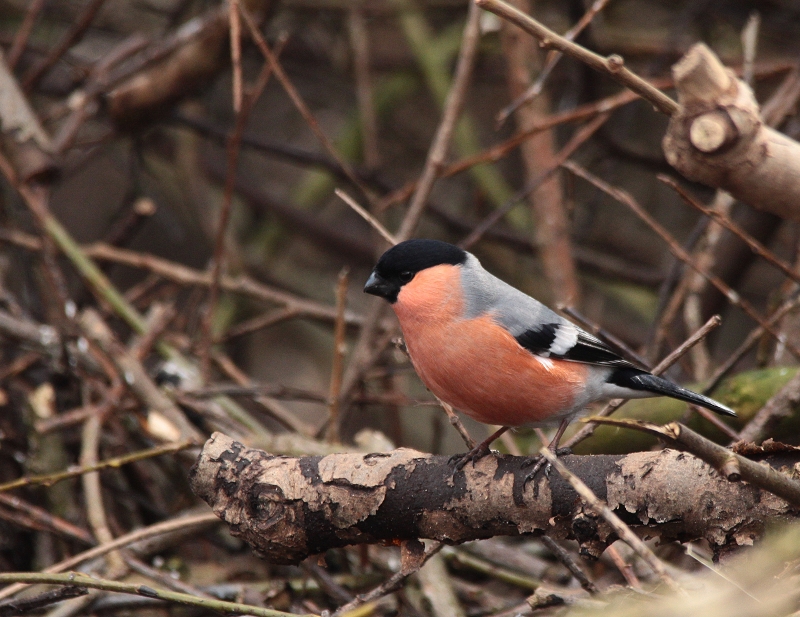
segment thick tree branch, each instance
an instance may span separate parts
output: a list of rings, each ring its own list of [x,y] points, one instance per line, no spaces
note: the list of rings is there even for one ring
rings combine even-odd
[[[489,456],[455,474],[447,458],[404,449],[378,454],[336,454],[324,457],[278,457],[244,446],[217,432],[205,446],[190,475],[193,490],[264,558],[276,563],[297,563],[307,556],[350,544],[428,538],[453,544],[498,535],[545,533],[552,537],[577,539],[585,555],[597,557],[616,537],[606,523],[596,515],[561,477],[540,475],[526,485],[525,457]],[[560,460],[634,529],[664,541],[706,539],[715,547],[751,543],[771,521],[795,517],[798,511],[776,496],[745,483],[730,483],[705,463],[689,454],[668,450],[619,456],[565,456]],[[800,454],[768,458],[771,465],[793,467],[800,459]]]
[[[756,208],[787,218],[800,219],[800,165],[800,144],[765,124],[762,119],[752,90],[725,68],[709,48],[698,43],[672,68],[681,108],[672,118],[663,141],[663,149],[669,163],[687,178],[728,191],[733,196]]]

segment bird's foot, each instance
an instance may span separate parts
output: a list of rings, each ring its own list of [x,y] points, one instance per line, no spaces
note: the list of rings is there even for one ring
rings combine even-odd
[[[545,477],[549,477],[550,472],[552,468],[549,462],[541,455],[539,455],[528,458],[521,466],[522,470],[532,466],[531,470],[526,476],[523,483],[526,484],[534,479],[538,472],[543,468]],[[573,454],[571,448],[564,447],[562,448],[558,448],[555,452],[556,457],[569,455]]]
[[[449,459],[449,463],[454,465],[454,472],[460,471],[466,464],[470,462],[474,465],[477,461],[491,453],[489,445],[482,442],[465,454],[456,454]]]

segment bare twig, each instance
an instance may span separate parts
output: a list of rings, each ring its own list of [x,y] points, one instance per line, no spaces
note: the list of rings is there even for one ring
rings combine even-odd
[[[451,139],[463,107],[465,97],[471,76],[480,38],[480,10],[471,3],[465,25],[454,78],[445,102],[442,117],[428,152],[425,164],[416,190],[412,198],[405,216],[396,234],[399,242],[411,237],[421,217],[424,208],[438,174],[444,163]]]
[[[84,474],[98,471],[109,468],[117,468],[130,463],[166,454],[170,454],[184,450],[195,445],[188,441],[184,441],[172,444],[167,444],[149,449],[140,451],[78,467],[72,467],[60,472],[46,474],[42,475],[26,476],[15,480],[0,484],[0,492],[4,492],[21,487],[35,485],[51,486],[56,483],[70,478],[78,477]]]
[[[678,103],[626,68],[623,59],[616,54],[605,58],[559,35],[524,13],[500,0],[476,0],[477,5],[513,23],[541,41],[542,47],[563,52],[579,60],[592,68],[609,76],[653,104],[658,111],[670,116],[679,109]]]
[[[276,77],[322,146],[337,163],[347,176],[349,180],[363,192],[368,198],[372,193],[354,172],[352,166],[339,153],[332,142],[322,130],[313,114],[285,72],[277,56],[268,46],[255,21],[245,7],[241,5],[241,14],[254,41],[271,67]]]
[[[585,502],[612,527],[619,537],[635,551],[661,579],[665,583],[674,591],[685,593],[668,572],[664,564],[647,546],[605,503],[601,501],[583,481],[566,468],[548,448],[544,447],[539,451],[564,479],[568,481]]]
[[[256,606],[207,598],[161,589],[157,589],[144,585],[132,583],[122,583],[114,580],[95,578],[87,575],[74,572],[63,574],[38,573],[0,573],[0,583],[19,582],[33,584],[52,584],[83,587],[113,592],[130,594],[163,600],[169,602],[202,608],[208,610],[238,615],[253,615],[259,617],[288,617],[294,614]],[[312,617],[310,614],[303,617]]]
[[[696,344],[704,339],[710,332],[721,324],[721,318],[716,314],[710,318],[703,327],[694,333],[660,362],[651,372],[655,375],[660,375],[684,355]],[[578,431],[563,446],[571,448],[593,434],[598,425],[589,423]],[[625,404],[626,400],[618,400],[608,403],[595,417],[604,417],[608,416]]]
[[[373,91],[370,67],[369,32],[362,6],[352,6],[348,11],[348,27],[349,37],[353,54],[353,60],[356,84],[356,90],[363,147],[363,155],[365,164],[368,169],[377,169],[380,163],[380,155],[378,147],[378,124],[373,99]]]
[[[107,544],[102,544],[73,556],[63,561],[50,566],[44,569],[41,574],[49,574],[63,572],[75,567],[84,562],[101,557],[111,551],[153,538],[193,529],[207,527],[217,524],[219,520],[213,513],[207,512],[202,514],[178,517],[136,530],[118,537],[113,541]],[[16,583],[0,590],[0,600],[13,596],[27,587],[27,583]]]
[[[36,21],[42,10],[45,4],[46,0],[31,0],[23,20],[18,29],[11,47],[8,53],[8,65],[11,69],[15,68],[24,51]]]
[[[496,121],[498,125],[502,125],[518,108],[530,102],[542,92],[545,82],[564,54],[559,51],[551,50],[547,56],[544,65],[535,81],[524,93],[498,113]],[[577,23],[564,34],[564,38],[569,41],[573,41],[591,22],[598,13],[607,5],[609,0],[595,0]]]
[[[335,324],[333,358],[329,391],[329,418],[327,428],[327,439],[334,442],[340,441],[339,426],[339,417],[340,403],[339,396],[341,388],[344,362],[344,355],[346,351],[344,314],[346,307],[349,278],[349,268],[344,267],[339,274],[336,290],[336,298],[337,318]]]
[[[781,334],[760,316],[754,307],[721,279],[698,265],[682,246],[678,244],[668,231],[643,209],[639,203],[627,192],[612,186],[595,176],[579,165],[571,161],[567,161],[563,166],[579,177],[584,179],[631,209],[644,222],[664,240],[673,254],[704,277],[726,297],[730,303],[738,307],[776,339],[781,340]],[[786,340],[786,348],[800,360],[800,349]]]
[[[372,602],[400,588],[406,579],[418,570],[428,560],[442,549],[444,544],[440,542],[434,542],[426,548],[424,554],[421,558],[417,567],[409,570],[401,569],[379,585],[368,592],[359,595],[350,602],[338,608],[330,617],[342,617],[369,602]]]
[[[396,245],[398,241],[372,214],[358,204],[355,200],[342,190],[337,188],[334,192],[341,199],[372,226],[391,246]]]
[[[254,88],[248,97],[247,102],[243,102],[241,67],[240,8],[238,0],[231,0],[230,9],[231,50],[234,71],[233,80],[233,104],[235,115],[235,125],[227,144],[227,165],[222,203],[219,210],[211,266],[211,284],[209,289],[208,306],[203,315],[201,329],[202,333],[199,350],[201,379],[208,382],[210,367],[210,350],[213,343],[213,323],[220,290],[220,284],[225,258],[225,244],[229,219],[233,204],[241,141],[247,121],[254,106],[267,84],[274,70],[274,63],[265,62]]]
[[[744,457],[723,446],[715,443],[677,422],[672,422],[662,426],[643,421],[608,418],[588,418],[587,421],[595,421],[613,426],[643,431],[674,442],[683,449],[693,454],[712,466],[730,481],[735,482],[742,480],[772,493],[794,505],[800,505],[800,482],[768,466]],[[732,459],[735,463],[731,464]]]
[[[44,74],[49,71],[68,49],[81,40],[86,31],[105,2],[105,0],[91,0],[83,9],[67,32],[51,51],[49,55],[32,68],[23,81],[23,88],[27,91],[34,87]]]
[[[572,557],[572,555],[559,544],[554,539],[547,535],[543,535],[540,540],[570,572],[580,584],[582,588],[594,595],[599,591],[596,585],[591,581],[583,570]]]
[[[489,215],[475,227],[472,231],[460,244],[463,248],[468,249],[479,241],[481,237],[519,202],[537,188],[560,166],[608,120],[609,113],[601,113],[581,127],[561,149],[555,156],[550,167],[531,180],[525,187],[516,193],[504,204]]]

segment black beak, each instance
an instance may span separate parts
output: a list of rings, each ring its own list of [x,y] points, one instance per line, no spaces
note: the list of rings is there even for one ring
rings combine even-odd
[[[370,275],[364,287],[363,292],[381,297],[385,296],[387,289],[386,281],[379,276],[374,270]]]

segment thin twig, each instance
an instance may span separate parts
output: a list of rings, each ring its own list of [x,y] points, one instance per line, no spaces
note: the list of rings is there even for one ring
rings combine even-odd
[[[364,13],[364,3],[360,2],[350,8],[347,15],[349,39],[353,53],[353,61],[356,85],[356,93],[363,146],[363,159],[366,166],[369,170],[377,169],[380,164],[380,155],[378,145],[378,123],[375,111],[370,63],[369,36],[369,31]]]
[[[36,21],[42,10],[45,4],[46,0],[31,0],[23,20],[18,29],[8,54],[7,63],[9,68],[13,70],[21,58],[27,44]]]
[[[428,152],[425,164],[420,179],[405,216],[396,234],[399,242],[411,237],[420,219],[426,203],[438,174],[443,166],[453,133],[462,110],[474,64],[480,39],[480,11],[475,4],[470,3],[467,19],[462,36],[455,74],[445,101],[441,120]]]
[[[766,322],[753,306],[719,277],[699,266],[692,257],[681,245],[676,242],[669,232],[648,213],[641,206],[628,192],[610,185],[572,161],[567,161],[562,166],[609,195],[630,209],[666,242],[671,252],[682,261],[703,276],[727,298],[730,303],[738,307],[776,339],[785,343],[786,347],[796,358],[800,359],[800,349],[789,341],[783,341],[780,333]]]
[[[345,267],[339,273],[336,291],[336,299],[337,317],[334,330],[334,341],[333,358],[329,391],[329,417],[326,434],[327,439],[335,443],[340,442],[339,407],[340,403],[339,396],[341,388],[344,362],[344,355],[346,351],[345,332],[345,322],[344,317],[347,300],[347,293],[349,281],[349,268]]]
[[[196,445],[188,441],[184,441],[176,443],[164,445],[97,462],[86,466],[72,467],[62,471],[48,474],[28,476],[0,484],[0,493],[21,487],[33,485],[42,485],[48,487],[67,479],[77,477],[87,473],[98,471],[109,468],[117,468],[130,463],[162,455],[175,453]]]
[[[685,202],[728,230],[748,245],[752,252],[761,257],[780,270],[788,277],[796,282],[800,283],[800,274],[768,248],[749,234],[727,216],[717,210],[711,209],[707,207],[694,197],[675,180],[667,175],[659,174],[656,179],[672,188]]]
[[[222,203],[219,210],[211,267],[211,284],[209,289],[208,304],[201,323],[201,338],[199,350],[201,380],[205,382],[209,380],[210,362],[210,350],[213,343],[213,325],[220,288],[220,279],[222,275],[225,258],[225,244],[235,188],[241,141],[247,121],[254,106],[267,84],[274,71],[274,64],[265,61],[254,88],[247,101],[243,102],[241,69],[240,8],[238,0],[230,0],[231,51],[234,68],[233,89],[233,103],[235,115],[235,124],[227,144],[227,165]]]
[[[56,573],[63,572],[79,565],[84,562],[101,557],[111,551],[131,545],[135,543],[155,537],[188,530],[197,527],[204,527],[220,523],[218,517],[210,512],[197,515],[182,516],[148,526],[118,537],[112,542],[94,547],[43,569],[42,573]],[[26,583],[18,583],[0,590],[0,600],[13,596],[27,587]]]
[[[274,72],[276,77],[322,146],[337,163],[347,176],[350,181],[362,191],[365,196],[369,197],[372,193],[354,172],[352,166],[341,156],[332,142],[322,130],[313,114],[285,72],[276,54],[269,48],[254,19],[244,6],[241,6],[241,13],[254,41]]]
[[[500,0],[476,0],[477,5],[513,23],[541,41],[542,48],[555,49],[571,56],[617,81],[654,105],[657,110],[669,116],[677,112],[679,108],[678,103],[625,67],[623,58],[615,54],[605,58],[559,35],[524,13]]]
[[[31,70],[23,81],[23,89],[27,91],[33,88],[45,73],[49,71],[68,49],[80,41],[106,0],[91,0],[83,9],[67,32],[48,55],[35,66]]]
[[[707,385],[702,391],[703,394],[710,394],[733,367],[760,339],[764,335],[765,331],[761,326],[756,326],[734,352],[730,354],[726,360],[711,377]],[[767,318],[767,323],[774,326],[787,314],[800,305],[800,297],[794,297],[784,303]]]
[[[577,563],[569,552],[548,535],[542,535],[539,539],[570,572],[580,584],[582,588],[591,594],[595,594],[599,591],[596,585],[591,581],[583,570]]]
[[[397,244],[398,240],[369,212],[361,206],[351,197],[347,193],[337,187],[334,191],[337,196],[341,199],[372,226],[389,244],[393,246]]]
[[[503,109],[497,114],[496,123],[499,127],[520,107],[530,102],[542,92],[545,82],[564,54],[559,51],[551,50],[546,57],[544,65],[534,83],[527,89],[525,93]],[[609,0],[595,0],[577,23],[564,34],[565,39],[572,41],[589,25],[596,15],[608,4]]]
[[[553,158],[552,165],[530,181],[527,185],[517,192],[504,204],[495,210],[476,226],[471,232],[459,245],[463,248],[468,249],[476,243],[480,238],[518,203],[534,191],[574,154],[576,150],[592,136],[610,117],[610,113],[601,113],[576,131],[570,139]]]
[[[602,502],[584,482],[565,467],[562,463],[548,448],[544,447],[540,449],[540,453],[575,490],[586,503],[613,528],[617,535],[636,552],[660,578],[666,584],[674,591],[681,593],[685,593],[669,573],[663,563],[649,548],[609,507],[606,503]]]
[[[710,332],[721,324],[721,318],[717,315],[713,315],[704,326],[694,333],[660,362],[651,372],[655,375],[660,375],[687,353],[694,345],[703,340]],[[597,424],[589,423],[578,431],[562,446],[571,448],[592,435],[597,428]],[[605,417],[610,415],[628,401],[625,400],[615,400],[606,405],[595,417]]]
[[[19,572],[15,573],[0,573],[0,583],[8,583],[19,582],[31,584],[51,584],[83,587],[113,592],[129,594],[197,607],[207,610],[239,615],[253,615],[259,617],[295,617],[295,614],[244,604],[195,596],[163,589],[152,588],[146,585],[131,583],[123,583],[113,580],[97,578],[75,572],[60,574]],[[306,615],[302,617],[316,617],[310,615]]]
[[[369,602],[374,601],[399,589],[408,577],[415,573],[424,563],[443,548],[444,544],[440,542],[435,542],[426,548],[424,555],[420,560],[417,567],[409,570],[401,569],[385,581],[368,592],[359,595],[351,601],[337,609],[330,617],[342,617]]]

